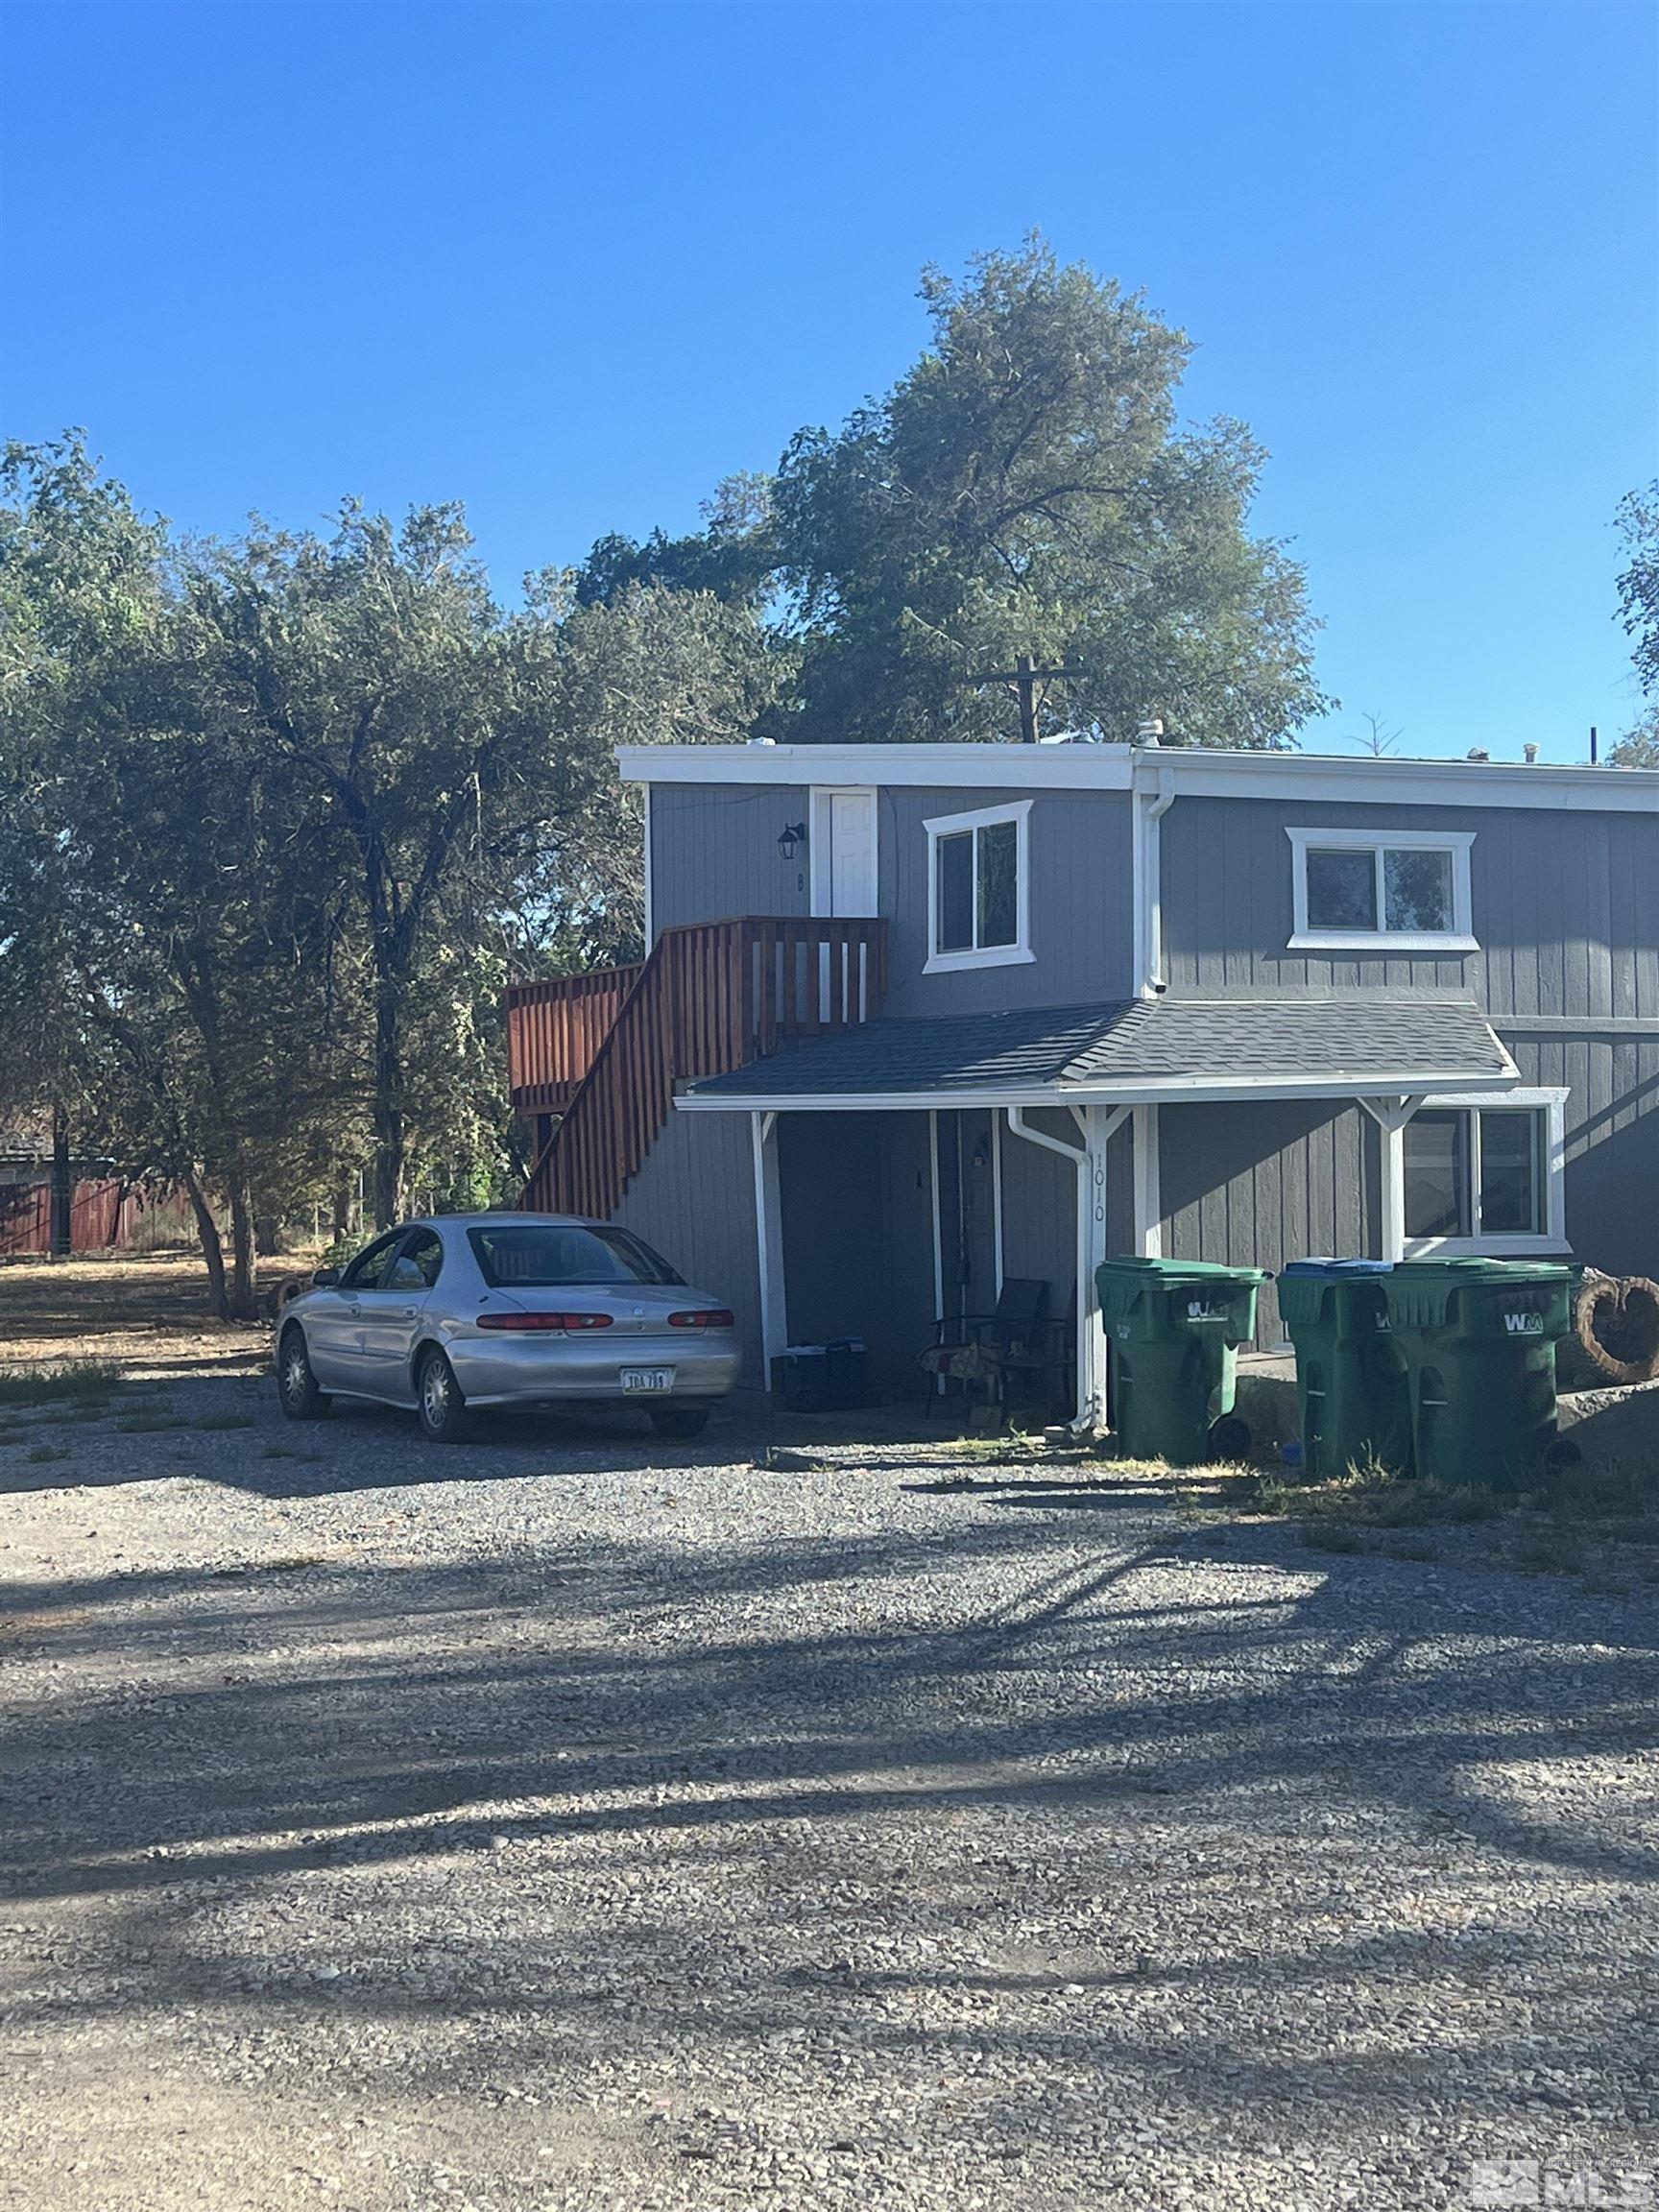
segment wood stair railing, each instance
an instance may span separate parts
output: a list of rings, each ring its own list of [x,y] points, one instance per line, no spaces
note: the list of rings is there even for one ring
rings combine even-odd
[[[506,994],[510,1081],[515,1111],[528,1118],[564,1111],[586,1075],[645,964],[639,962],[541,981],[510,984]]]
[[[733,1071],[773,1049],[783,1036],[810,1037],[856,1025],[876,1013],[885,982],[885,924],[879,920],[746,917],[664,929],[637,974],[531,1175],[523,1199],[526,1209],[609,1217],[671,1112],[675,1083]]]

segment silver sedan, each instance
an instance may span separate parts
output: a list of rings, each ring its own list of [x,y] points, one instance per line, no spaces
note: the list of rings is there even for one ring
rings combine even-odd
[[[484,1214],[416,1220],[377,1238],[343,1270],[322,1269],[277,1317],[276,1375],[283,1410],[293,1419],[318,1419],[336,1394],[417,1409],[425,1433],[442,1441],[461,1438],[477,1408],[525,1404],[641,1405],[661,1435],[689,1439],[706,1426],[711,1403],[732,1391],[741,1358],[732,1312],[685,1284],[667,1262],[626,1229],[569,1216]]]

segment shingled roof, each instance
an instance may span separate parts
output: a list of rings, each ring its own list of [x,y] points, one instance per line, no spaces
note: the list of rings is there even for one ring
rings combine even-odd
[[[1127,1000],[1060,1008],[1013,1010],[941,1019],[875,1020],[844,1033],[794,1045],[739,1070],[696,1084],[681,1100],[685,1105],[789,1102],[809,1098],[900,1098],[993,1093],[1027,1095],[1127,1092],[1177,1099],[1189,1089],[1208,1094],[1325,1092],[1338,1096],[1386,1091],[1502,1088],[1517,1080],[1515,1066],[1478,1007],[1465,999],[1368,997]]]

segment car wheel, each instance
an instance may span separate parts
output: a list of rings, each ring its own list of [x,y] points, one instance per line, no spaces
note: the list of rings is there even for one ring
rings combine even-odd
[[[432,1347],[423,1355],[418,1371],[417,1389],[421,1426],[427,1437],[440,1442],[463,1442],[471,1433],[471,1420],[450,1364],[444,1353]]]
[[[666,1439],[690,1440],[700,1435],[707,1427],[709,1417],[709,1408],[706,1406],[671,1406],[649,1408],[649,1419],[657,1434]]]
[[[279,1398],[283,1412],[293,1420],[312,1420],[321,1418],[327,1413],[331,1400],[319,1387],[309,1360],[306,1341],[301,1328],[294,1326],[283,1332],[277,1360],[277,1379]]]

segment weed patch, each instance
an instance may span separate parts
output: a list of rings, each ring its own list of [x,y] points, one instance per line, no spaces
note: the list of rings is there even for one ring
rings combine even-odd
[[[51,1445],[36,1445],[25,1455],[26,1460],[32,1464],[48,1464],[65,1461],[71,1456],[67,1447]]]
[[[181,1421],[169,1410],[158,1409],[152,1412],[132,1414],[118,1420],[115,1425],[118,1432],[128,1434],[142,1434],[156,1433],[177,1429],[182,1426]]]
[[[1516,1537],[1503,1555],[1503,1564],[1517,1572],[1528,1574],[1579,1574],[1585,1569],[1586,1555],[1583,1542],[1570,1532],[1552,1528],[1533,1528]]]
[[[0,1369],[0,1406],[22,1407],[64,1402],[107,1401],[121,1385],[120,1372],[112,1363],[83,1359],[50,1370]]]
[[[200,1431],[219,1431],[247,1429],[255,1426],[254,1415],[230,1413],[203,1416],[194,1422],[193,1427]]]
[[[1361,1552],[1364,1549],[1358,1534],[1353,1527],[1337,1523],[1315,1523],[1304,1527],[1300,1539],[1305,1547],[1330,1553],[1353,1554]]]
[[[1299,1483],[1275,1476],[1262,1476],[1245,1504],[1252,1513],[1314,1522],[1334,1522],[1384,1529],[1442,1525],[1468,1525],[1495,1519],[1507,1508],[1504,1501],[1486,1488],[1399,1477],[1379,1470],[1363,1469],[1326,1480]]]
[[[1396,1560],[1413,1562],[1432,1562],[1440,1556],[1439,1548],[1428,1538],[1407,1534],[1385,1538],[1378,1548],[1385,1555]]]

